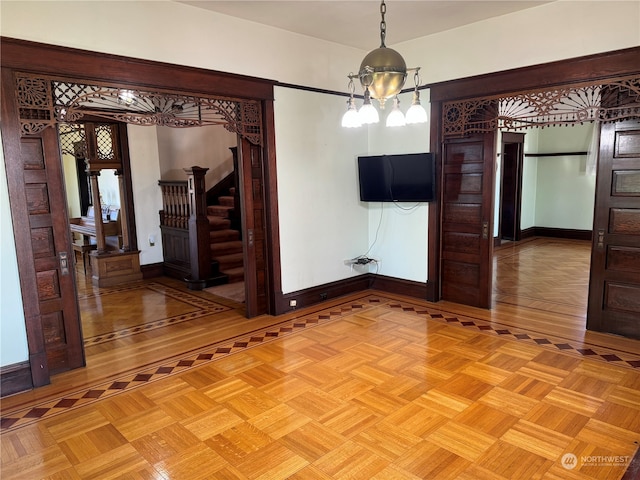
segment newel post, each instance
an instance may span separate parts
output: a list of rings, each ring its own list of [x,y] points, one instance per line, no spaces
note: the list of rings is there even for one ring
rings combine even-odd
[[[187,175],[187,189],[189,198],[190,214],[188,223],[191,272],[191,278],[186,279],[189,289],[200,290],[206,286],[206,282],[211,273],[211,259],[209,233],[209,224],[207,216],[205,176],[208,169],[194,166],[189,169],[184,169]]]

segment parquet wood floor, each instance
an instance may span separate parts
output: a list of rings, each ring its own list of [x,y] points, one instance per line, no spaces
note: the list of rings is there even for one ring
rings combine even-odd
[[[640,342],[556,326],[575,316],[499,302],[488,312],[445,302],[435,304],[374,291],[363,292],[275,318],[244,319],[241,307],[201,292],[191,292],[169,279],[159,279],[117,289],[81,291],[97,305],[129,298],[135,291],[152,299],[152,307],[120,310],[108,307],[109,317],[124,315],[119,336],[87,346],[88,368],[56,376],[52,385],[2,400],[1,471],[2,479],[68,478],[197,479],[492,479],[621,479],[640,442]],[[191,318],[158,325],[166,295],[166,318],[195,315]],[[133,331],[147,319],[156,326],[148,330]]]
[[[587,304],[591,246],[591,241],[586,241],[551,238],[535,237],[518,242],[511,242],[494,249],[494,277],[493,282],[494,302],[524,306],[585,318]]]

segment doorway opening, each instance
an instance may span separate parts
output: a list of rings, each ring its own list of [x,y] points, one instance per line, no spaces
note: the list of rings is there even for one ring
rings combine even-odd
[[[586,325],[593,214],[595,199],[595,171],[589,159],[597,157],[597,143],[592,140],[600,134],[593,122],[568,128],[556,126],[543,129],[528,129],[520,133],[502,132],[496,170],[496,223],[493,258],[493,305],[497,302],[549,311],[563,312],[576,319],[574,328],[584,330]]]

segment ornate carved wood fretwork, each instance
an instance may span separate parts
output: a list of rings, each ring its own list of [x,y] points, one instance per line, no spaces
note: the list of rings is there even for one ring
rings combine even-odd
[[[442,111],[443,138],[462,137],[469,134],[503,130],[519,130],[535,127],[574,125],[592,121],[609,122],[640,117],[640,77],[635,76],[601,81],[597,83],[565,86],[548,89],[533,90],[512,95],[501,95],[445,102]]]
[[[194,127],[208,125],[223,125],[227,130],[239,134],[255,145],[262,145],[261,108],[259,101],[231,98],[194,96],[168,92],[154,91],[142,89],[129,89],[95,83],[80,83],[60,78],[22,74],[16,74],[16,92],[22,133],[26,135],[35,134],[50,126],[60,123],[73,123],[88,115],[138,125],[181,127]]]

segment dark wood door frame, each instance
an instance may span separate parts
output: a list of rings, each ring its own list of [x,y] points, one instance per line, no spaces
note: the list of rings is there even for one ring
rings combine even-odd
[[[99,82],[121,88],[144,88],[181,94],[258,100],[262,108],[262,142],[260,159],[263,175],[261,179],[265,206],[263,215],[265,254],[259,259],[264,266],[265,284],[268,289],[263,313],[275,314],[278,295],[282,295],[281,289],[278,222],[273,97],[273,81],[226,73],[111,55],[1,37],[2,51],[1,64],[7,76],[2,80],[12,82],[12,72],[64,77],[80,82]],[[37,297],[35,272],[21,267],[21,284],[32,372],[40,377],[34,384],[41,385],[48,382],[49,374],[46,368],[39,368],[43,355],[35,356],[31,352],[40,352],[39,344],[41,335],[30,335],[30,328],[39,314],[38,310],[31,311]],[[18,240],[28,238],[26,230],[28,219],[21,206],[14,208],[13,201],[11,207],[15,218],[13,223],[17,247],[18,264],[29,265],[33,263],[33,255],[28,242]],[[7,135],[18,135],[16,114],[11,117],[3,115],[2,129],[3,142],[7,143]],[[12,148],[5,148],[4,158],[8,177],[21,175],[11,166],[20,153]],[[2,99],[5,105],[14,99]]]
[[[430,149],[436,156],[436,172],[439,192],[442,187],[442,152],[443,130],[442,119],[444,103],[448,101],[514,94],[572,84],[636,75],[640,72],[640,65],[638,61],[640,54],[640,46],[627,49],[581,57],[489,74],[476,76],[429,85],[431,108]],[[431,301],[441,300],[441,230],[442,215],[440,202],[432,202],[429,206],[428,235],[428,264],[427,299]]]
[[[524,147],[524,133],[503,132],[501,144],[501,167],[500,184],[501,183],[498,222],[498,240],[505,238],[505,222],[509,231],[509,240],[515,241],[520,240],[521,234],[521,211]],[[508,186],[509,190],[509,195],[504,195]]]

